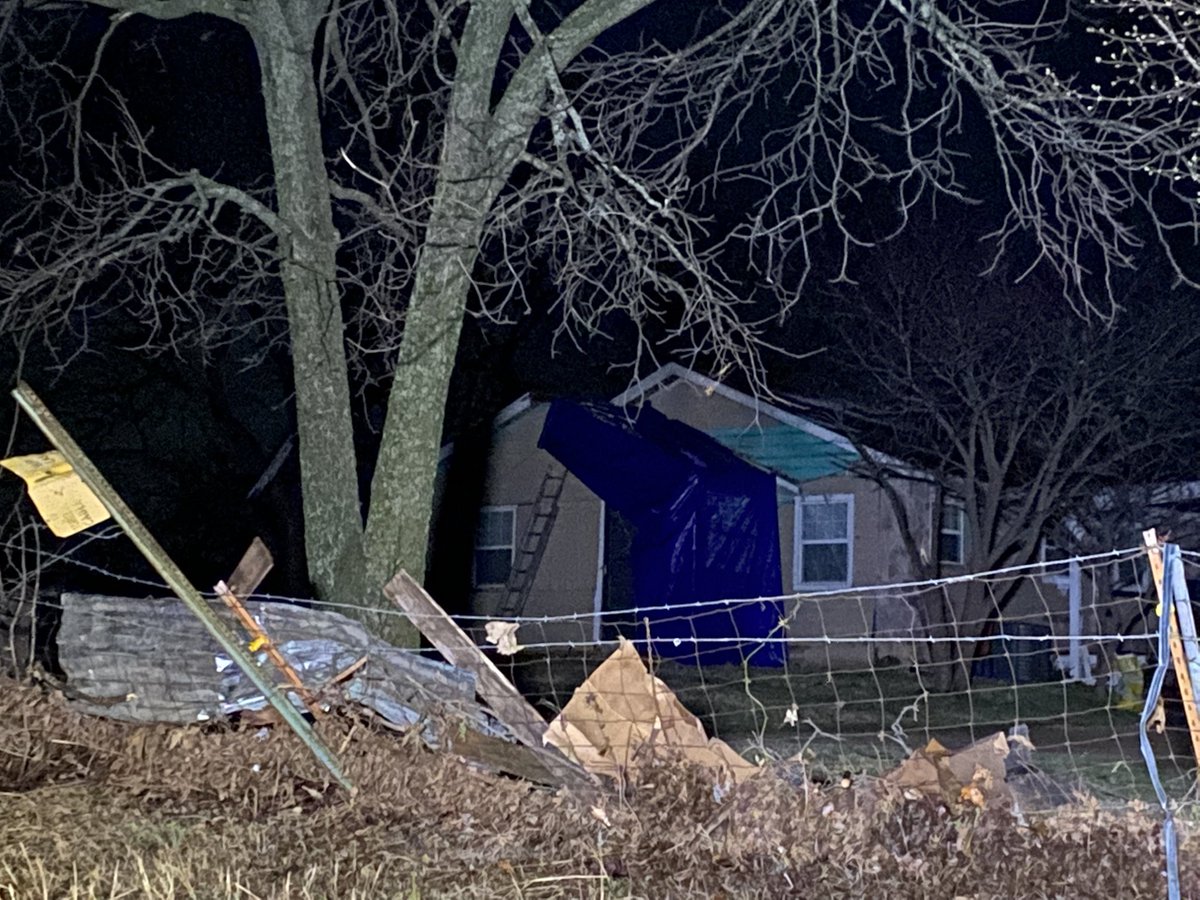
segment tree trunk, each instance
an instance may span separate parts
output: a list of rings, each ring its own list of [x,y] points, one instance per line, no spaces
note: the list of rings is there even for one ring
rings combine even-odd
[[[313,41],[323,8],[313,0],[275,0],[284,6],[255,7],[253,32],[260,55],[280,214],[292,231],[290,246],[284,248],[282,271],[292,339],[309,573],[319,598],[363,606],[358,616],[378,635],[401,646],[416,643],[417,631],[386,605],[380,588],[402,567],[419,582],[424,579],[446,402],[484,222],[491,205],[507,181],[539,115],[545,86],[539,77],[509,88],[502,107],[491,107],[495,73],[513,11],[508,3],[472,3],[458,48],[455,75],[430,216],[408,306],[370,495],[369,514],[364,533],[357,489],[342,318],[335,280],[337,236],[333,224],[312,66]],[[628,0],[635,9],[646,0]]]
[[[418,582],[424,579],[433,509],[433,497],[449,386],[470,286],[469,274],[475,253],[464,248],[439,246],[431,242],[426,245],[406,319],[403,341],[388,401],[387,420],[374,475],[366,542],[366,579],[373,590],[381,588],[401,566]],[[416,640],[416,632],[405,620],[389,615],[369,624],[379,636],[402,645]]]
[[[398,569],[403,568],[419,582],[424,580],[433,512],[433,498],[448,392],[485,217],[525,146],[539,111],[540,90],[515,107],[514,115],[499,121],[491,112],[491,94],[496,64],[512,13],[511,5],[473,4],[458,48],[457,65],[433,202],[405,320],[371,492],[365,543],[367,585],[373,598]],[[387,614],[371,625],[379,635],[399,645],[416,640],[416,630],[402,618]]]
[[[418,582],[424,581],[433,511],[433,499],[448,393],[463,321],[472,286],[471,273],[476,260],[483,221],[494,195],[484,163],[471,160],[448,170],[443,166],[407,312],[372,485],[365,545],[367,583],[374,595],[402,567]],[[379,636],[398,644],[417,641],[416,631],[403,619],[387,614],[371,625]],[[446,136],[447,156],[466,150],[466,141],[452,124]],[[455,172],[468,171],[471,177],[455,177]]]
[[[318,600],[354,604],[370,603],[371,598],[362,591],[362,521],[359,502],[342,315],[336,281],[337,232],[334,227],[312,63],[313,39],[320,20],[320,6],[303,0],[284,0],[256,7],[250,29],[259,55],[279,214],[290,234],[280,237],[281,276],[288,313],[295,386],[305,539],[309,576]]]

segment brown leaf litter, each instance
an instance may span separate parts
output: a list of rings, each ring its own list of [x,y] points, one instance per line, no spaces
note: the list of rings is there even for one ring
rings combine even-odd
[[[1063,897],[1162,896],[1160,824],[1152,811],[1073,806],[1019,828],[1002,809],[950,803],[921,790],[796,786],[768,767],[716,798],[711,770],[647,760],[638,770],[637,786],[587,800],[474,769],[447,753],[431,751],[413,734],[382,733],[352,714],[328,716],[318,727],[357,785],[355,797],[333,787],[296,737],[283,729],[138,726],[82,717],[41,688],[5,682],[0,684],[0,896],[265,898],[474,897]],[[1182,858],[1185,896],[1200,896],[1200,874],[1185,830]]]

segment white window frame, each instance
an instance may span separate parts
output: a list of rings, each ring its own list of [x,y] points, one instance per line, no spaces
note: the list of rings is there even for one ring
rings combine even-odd
[[[478,544],[478,530],[473,543],[472,554],[472,584],[475,589],[490,589],[506,586],[509,581],[480,583],[478,579],[475,556],[479,550],[497,550],[508,549],[510,555],[509,570],[511,578],[512,567],[515,563],[516,547],[517,515],[518,507],[514,505],[495,505],[480,507],[480,520],[487,513],[510,513],[512,518],[512,527],[509,542],[505,544],[487,545]]]
[[[793,590],[831,589],[848,587],[853,584],[854,574],[854,494],[813,494],[796,496],[794,504],[793,545]],[[847,578],[843,581],[807,582],[803,580],[803,549],[805,544],[838,544],[845,543],[847,547]],[[802,534],[803,526],[803,508],[807,505],[823,505],[843,502],[846,506],[846,520],[847,538],[837,540],[821,539],[805,541]]]
[[[942,503],[937,513],[938,545],[938,562],[942,564],[961,566],[965,563],[966,523],[964,502],[956,499],[945,499]],[[956,559],[946,558],[944,551],[945,542],[941,539],[947,534],[958,534],[958,555]],[[959,511],[959,530],[944,528],[943,521],[946,508],[952,508]]]

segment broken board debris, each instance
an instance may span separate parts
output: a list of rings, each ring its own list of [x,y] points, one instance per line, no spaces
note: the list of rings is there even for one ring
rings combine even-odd
[[[246,678],[177,599],[144,599],[64,593],[58,644],[59,661],[67,677],[72,703],[79,711],[127,721],[182,724],[227,716],[241,711],[262,709],[268,704],[259,689]],[[488,722],[474,702],[474,679],[469,673],[394,647],[370,635],[359,623],[332,611],[282,603],[247,601],[244,607],[262,629],[271,634],[279,652],[306,683],[315,687],[330,682],[365,655],[368,661],[339,690],[347,700],[364,704],[395,725],[417,725],[435,705],[473,714],[488,731]],[[213,603],[213,612],[233,626],[233,613]]]
[[[478,694],[502,723],[506,725],[516,739],[538,755],[541,762],[564,784],[583,789],[594,788],[596,783],[590,775],[556,750],[543,744],[546,727],[545,721],[496,667],[475,645],[471,639],[407,572],[401,571],[383,589],[384,594],[404,612],[418,629],[451,664],[474,673]]]
[[[320,718],[323,712],[319,704],[294,669],[274,644],[270,636],[246,609],[240,598],[251,595],[273,567],[273,558],[261,538],[255,537],[230,578],[229,582],[218,582],[214,589],[217,595],[234,614],[251,639],[250,647],[252,651],[261,650],[292,687],[295,693],[314,718]],[[335,682],[342,679],[335,676]]]
[[[69,433],[27,384],[21,380],[11,394],[24,412],[29,416],[71,468],[157,572],[232,660],[259,689],[284,720],[339,785],[349,790],[353,787],[335,756],[312,729],[304,718],[260,671],[227,625],[217,617],[179,567],[93,464]]]

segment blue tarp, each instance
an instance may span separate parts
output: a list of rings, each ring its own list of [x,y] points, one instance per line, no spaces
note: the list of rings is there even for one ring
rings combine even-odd
[[[649,619],[655,654],[708,665],[749,662],[762,666],[782,666],[786,656],[780,601],[760,601],[712,606],[706,602],[777,596],[781,582],[778,518],[775,476],[753,467],[703,433],[646,406],[630,412],[609,404],[556,400],[550,406],[539,444],[635,527],[632,561],[634,608],[615,617],[636,624],[625,636],[644,641],[643,619]]]

